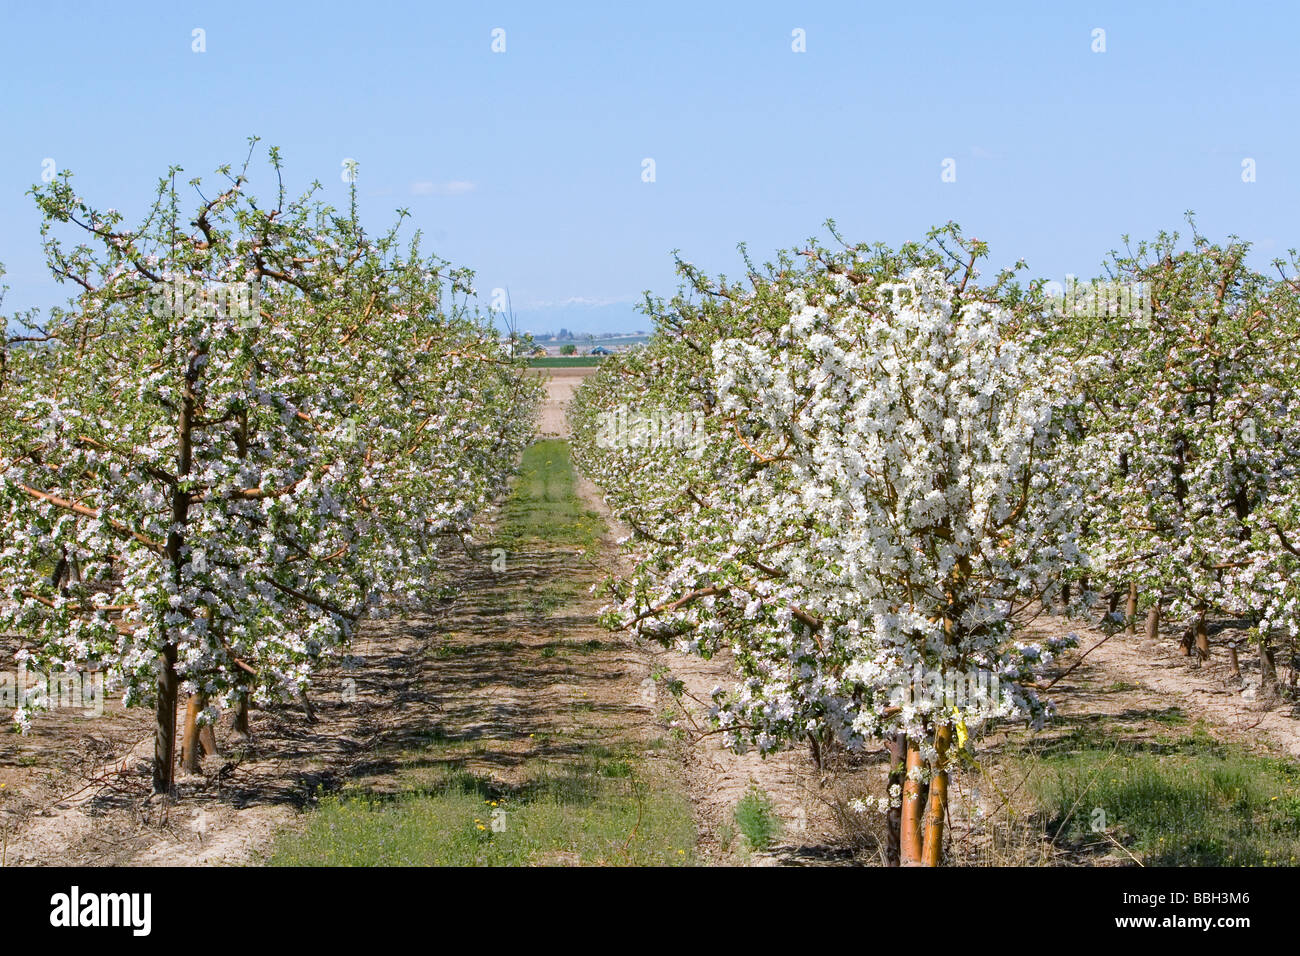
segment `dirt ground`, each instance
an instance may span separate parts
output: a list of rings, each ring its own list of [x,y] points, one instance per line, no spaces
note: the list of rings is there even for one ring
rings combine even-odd
[[[568,431],[565,413],[565,409],[573,394],[582,381],[597,370],[593,367],[556,367],[537,371],[546,376],[545,397],[539,419],[539,434],[545,438],[553,437],[560,438],[567,437]]]
[[[4,827],[6,864],[149,865],[257,863],[276,832],[295,823],[299,811],[351,780],[363,780],[369,792],[382,792],[431,745],[455,744],[463,769],[512,787],[526,762],[562,763],[596,742],[614,749],[665,737],[649,692],[650,660],[631,641],[608,633],[596,621],[599,602],[586,590],[602,573],[598,555],[574,547],[511,551],[499,571],[489,549],[451,554],[445,565],[457,592],[422,614],[366,623],[344,665],[322,671],[310,694],[317,719],[311,723],[301,707],[252,712],[250,742],[238,743],[224,726],[218,729],[221,757],[205,758],[202,774],[178,777],[177,795],[165,805],[149,797],[152,722],[148,710],[125,711],[113,703],[98,720],[63,711],[38,717],[29,736],[0,736],[0,826]],[[664,775],[681,777],[675,747],[660,747],[640,754]],[[489,536],[495,516],[488,515],[484,531]]]
[[[148,709],[123,710],[119,702],[109,702],[102,718],[88,719],[77,712],[61,711],[37,717],[30,735],[4,734],[0,739],[0,779],[5,785],[0,803],[0,824],[5,834],[4,856],[6,864],[113,865],[162,865],[247,862],[312,799],[361,766],[388,740],[432,719],[438,703],[420,682],[421,649],[429,638],[426,622],[409,620],[369,624],[346,665],[324,673],[311,695],[318,720],[310,723],[302,707],[251,712],[251,739],[241,743],[222,725],[217,732],[221,756],[205,757],[201,774],[178,775],[176,799],[163,802],[151,798],[152,717]]]
[[[806,750],[796,749],[766,758],[722,750],[716,737],[698,734],[709,690],[730,680],[726,658],[705,661],[611,635],[595,622],[600,603],[584,586],[615,567],[622,529],[614,526],[594,554],[559,551],[514,556],[500,574],[479,554],[454,558],[459,593],[423,614],[366,624],[350,657],[321,676],[311,695],[318,719],[312,723],[299,705],[252,713],[251,740],[239,741],[222,725],[218,730],[221,756],[205,758],[202,774],[178,777],[177,796],[163,803],[149,796],[152,713],[109,701],[99,718],[65,709],[37,717],[30,734],[0,733],[0,864],[125,865],[255,863],[277,833],[322,795],[359,776],[381,780],[388,754],[433,738],[489,740],[485,768],[508,782],[512,767],[569,731],[575,705],[608,721],[610,734],[674,736],[680,744],[646,757],[674,761],[694,804],[702,858],[722,863],[830,864],[873,859],[870,839],[846,845],[842,806],[849,797],[880,794],[884,755],[867,755],[828,783],[818,775]],[[1083,660],[1048,692],[1064,716],[1144,714],[1180,708],[1220,737],[1263,751],[1300,757],[1300,717],[1294,704],[1252,700],[1255,662],[1243,651],[1244,684],[1229,677],[1222,648],[1201,668],[1177,653],[1175,635],[1168,630],[1156,641],[1122,633],[1104,641],[1100,631],[1044,616],[1030,626],[1038,633],[1074,629],[1082,644],[1062,665]],[[769,794],[785,828],[772,852],[739,858],[732,852],[732,808],[751,785]],[[540,427],[544,437],[565,436],[564,406],[591,368],[550,369]],[[687,713],[672,713],[675,702],[647,679],[664,668],[686,685]],[[562,608],[538,610],[537,588],[562,581],[572,585],[573,599]],[[609,518],[598,488],[580,481],[580,493],[589,506]],[[11,671],[18,640],[0,637],[0,667]],[[957,788],[953,818],[968,812],[968,794]],[[588,648],[581,654],[542,655],[547,646]],[[473,654],[453,650],[472,642]]]
[[[1136,634],[1121,632],[1108,637],[1097,628],[1045,614],[1028,626],[1027,634],[1035,636],[1073,632],[1080,637],[1080,646],[1063,661],[1063,670],[1078,664],[1047,692],[1062,716],[1156,713],[1178,709],[1190,719],[1200,721],[1220,740],[1236,743],[1258,752],[1300,758],[1300,704],[1284,698],[1258,699],[1259,663],[1249,644],[1240,650],[1241,679],[1231,675],[1228,654],[1222,643],[1213,643],[1210,659],[1202,665],[1178,650],[1182,628],[1163,625],[1158,639],[1148,640],[1139,624]],[[1279,653],[1279,676],[1285,683],[1291,679],[1292,669],[1282,666]]]

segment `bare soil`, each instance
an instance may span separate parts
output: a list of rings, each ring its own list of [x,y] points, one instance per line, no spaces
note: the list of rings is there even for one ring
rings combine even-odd
[[[1048,691],[1062,716],[1160,714],[1177,708],[1190,719],[1202,721],[1217,738],[1243,745],[1257,752],[1300,758],[1300,705],[1285,695],[1264,699],[1259,694],[1259,661],[1248,644],[1240,649],[1241,679],[1231,676],[1227,653],[1221,641],[1212,646],[1211,659],[1201,664],[1178,650],[1182,627],[1163,626],[1157,640],[1147,640],[1139,620],[1137,634],[1121,632],[1108,637],[1098,628],[1046,614],[1028,627],[1027,634],[1037,636],[1074,632],[1080,637],[1080,647],[1064,660],[1062,669],[1078,665]],[[1279,668],[1285,681],[1290,668]]]
[[[545,399],[539,415],[539,434],[545,438],[567,438],[568,430],[565,410],[575,391],[583,380],[596,372],[597,368],[593,366],[563,367],[534,370],[546,377],[545,390]]]

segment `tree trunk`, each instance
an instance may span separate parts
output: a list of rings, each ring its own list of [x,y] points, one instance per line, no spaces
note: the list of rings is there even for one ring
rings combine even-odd
[[[1127,624],[1127,630],[1130,635],[1135,635],[1136,631],[1136,618],[1138,606],[1138,591],[1136,581],[1131,581],[1129,585],[1128,599],[1126,608]]]
[[[314,708],[309,699],[305,690],[299,692],[299,699],[304,709],[306,717],[308,723],[316,723],[318,719]]]
[[[153,772],[153,785],[155,794],[170,792],[174,777],[177,697],[178,681],[175,669],[177,650],[175,643],[166,643],[161,656],[156,707],[155,752]],[[183,477],[190,473],[193,456],[193,427],[196,405],[195,385],[199,374],[199,352],[191,352],[181,396],[181,407],[177,426],[178,446],[177,475]],[[178,481],[171,492],[172,526],[168,534],[165,553],[171,565],[173,580],[179,592],[182,582],[184,535],[190,503],[190,495],[185,482]],[[169,634],[166,625],[161,620],[163,639]]]
[[[887,738],[886,745],[890,761],[887,782],[887,795],[892,803],[892,788],[896,785],[902,790],[905,784],[907,755],[906,736],[900,733]],[[901,860],[901,834],[902,812],[901,807],[895,807],[891,805],[887,813],[886,824],[885,858],[887,867],[899,867]]]
[[[193,695],[188,699],[184,728],[182,736],[181,765],[183,770],[189,773],[197,773],[200,769],[200,754],[213,755],[218,753],[215,734],[211,724],[199,724],[197,719],[208,704],[207,695]]]
[[[155,751],[153,769],[153,793],[165,794],[170,791],[173,781],[178,683],[175,668],[177,653],[175,646],[168,644],[160,656],[160,668],[157,687],[155,740]]]
[[[1227,644],[1229,658],[1230,672],[1230,676],[1239,679],[1241,678],[1241,673],[1239,663],[1237,642],[1233,641]]]
[[[249,709],[247,691],[239,694],[231,719],[231,731],[241,739],[246,739],[250,736],[249,725]]]
[[[1208,660],[1210,653],[1210,648],[1205,610],[1201,610],[1198,614],[1195,626],[1195,645],[1198,661]]]
[[[1151,641],[1157,640],[1159,635],[1160,613],[1160,606],[1158,602],[1150,607],[1147,614],[1146,627],[1146,638]]]
[[[50,586],[54,588],[61,589],[68,569],[68,563],[65,551],[63,552],[57,561],[51,576]]]
[[[202,709],[206,706],[200,695],[192,695],[188,698],[182,735],[181,762],[181,769],[187,773],[198,773],[200,766],[198,749],[199,747],[197,718]]]
[[[922,858],[923,866],[938,867],[942,861],[944,829],[948,800],[948,772],[946,768],[946,755],[951,741],[953,730],[951,724],[938,727],[935,737],[936,761],[937,768],[930,782]]]
[[[918,742],[908,737],[906,744],[905,779],[903,785],[900,830],[900,858],[902,866],[919,866],[922,862],[923,840],[923,813],[925,806],[925,785],[913,776],[921,773],[923,766]]]
[[[1260,696],[1274,696],[1277,691],[1277,678],[1275,652],[1270,635],[1262,635],[1260,643],[1260,671],[1261,675]]]

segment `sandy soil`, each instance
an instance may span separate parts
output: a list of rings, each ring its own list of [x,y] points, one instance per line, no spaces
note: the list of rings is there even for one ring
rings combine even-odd
[[[322,672],[311,697],[318,719],[311,723],[302,707],[251,712],[251,740],[239,741],[223,725],[217,728],[221,755],[205,757],[200,775],[178,774],[175,797],[164,801],[150,797],[151,713],[143,708],[126,711],[112,702],[101,719],[86,719],[76,712],[60,711],[38,717],[29,736],[0,736],[0,781],[6,784],[0,804],[0,824],[6,836],[5,862],[74,865],[171,865],[187,863],[237,863],[255,860],[273,833],[313,800],[361,766],[383,745],[431,721],[439,704],[420,679],[421,650],[430,638],[425,622],[409,619],[368,624],[345,665]]]
[[[567,437],[568,432],[565,410],[575,391],[582,381],[596,371],[595,367],[539,368],[537,372],[546,376],[546,392],[539,419],[539,431],[542,437]]]
[[[1029,627],[1029,634],[1076,632],[1081,646],[1064,661],[1066,668],[1082,659],[1080,665],[1048,692],[1063,715],[1156,712],[1179,707],[1191,720],[1203,720],[1218,738],[1246,745],[1252,749],[1300,758],[1300,704],[1280,698],[1267,701],[1255,698],[1258,688],[1258,662],[1249,648],[1240,650],[1242,679],[1232,678],[1223,646],[1212,646],[1211,660],[1198,667],[1193,658],[1182,656],[1177,647],[1182,628],[1164,627],[1158,639],[1149,641],[1143,633],[1119,633],[1108,638],[1098,629],[1053,616],[1042,616]]]

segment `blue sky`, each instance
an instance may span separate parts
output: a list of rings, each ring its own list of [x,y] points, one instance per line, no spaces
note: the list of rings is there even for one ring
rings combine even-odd
[[[3,147],[0,151],[0,254],[10,291],[4,310],[61,303],[68,295],[45,271],[31,188],[47,157],[75,172],[78,191],[96,205],[140,214],[157,179],[173,161],[195,176],[243,158],[249,134],[282,148],[292,187],[320,179],[330,200],[344,203],[341,162],[356,158],[363,214],[376,229],[406,206],[434,252],[477,271],[480,293],[506,286],[524,327],[618,331],[647,325],[631,308],[645,290],[673,290],[672,249],[711,271],[739,272],[735,244],[745,240],[758,258],[822,233],[829,216],[851,240],[901,242],[951,219],[990,243],[996,264],[1024,257],[1036,276],[1090,275],[1124,232],[1140,237],[1180,225],[1188,208],[1212,238],[1235,233],[1256,243],[1260,266],[1300,242],[1299,70],[1300,5],[1182,3],[673,3],[625,4],[263,3],[11,4],[0,37]],[[193,29],[205,30],[206,53],[192,52]],[[806,53],[791,51],[794,29],[806,32]],[[1256,162],[1256,182],[1241,181],[1245,157]],[[942,162],[956,162],[956,182],[941,182]],[[505,53],[490,49],[495,28],[505,29]],[[1106,52],[1092,52],[1095,28],[1105,29]],[[655,160],[655,182],[642,182],[643,159]]]

